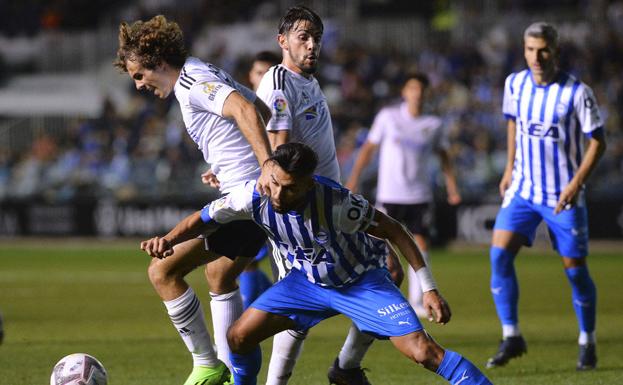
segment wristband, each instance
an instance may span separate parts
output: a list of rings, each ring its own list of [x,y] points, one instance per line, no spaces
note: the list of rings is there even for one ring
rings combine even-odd
[[[437,289],[437,287],[432,275],[428,267],[426,265],[415,271],[415,273],[420,283],[421,288],[423,293],[425,292]]]

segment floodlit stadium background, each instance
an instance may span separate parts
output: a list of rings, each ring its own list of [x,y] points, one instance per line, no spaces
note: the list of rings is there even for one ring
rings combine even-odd
[[[251,58],[258,50],[277,50],[275,39],[278,18],[296,1],[120,0],[0,1],[0,310],[6,334],[0,349],[0,385],[47,384],[52,366],[67,353],[88,352],[102,361],[110,374],[110,385],[180,384],[188,373],[190,361],[145,273],[148,257],[138,250],[138,239],[165,232],[183,216],[202,206],[217,193],[201,184],[199,176],[207,167],[185,132],[175,98],[164,101],[136,92],[129,78],[113,69],[119,23],[163,14],[182,25],[193,55],[224,68],[244,84]],[[438,166],[430,170],[431,182],[437,185],[433,242],[438,246],[431,251],[433,272],[453,311],[453,320],[446,326],[424,324],[443,346],[460,351],[482,368],[499,343],[499,325],[489,291],[488,241],[500,202],[497,185],[505,163],[505,124],[501,111],[503,80],[508,73],[523,67],[522,30],[534,20],[548,20],[558,25],[562,44],[561,65],[592,86],[607,122],[608,149],[588,185],[591,240],[590,270],[599,290],[597,330],[599,345],[598,371],[576,374],[577,330],[567,280],[542,228],[535,249],[523,251],[516,264],[521,286],[520,312],[530,353],[502,370],[486,372],[497,385],[623,384],[621,320],[623,203],[623,1],[543,0],[479,0],[463,1],[363,0],[341,1],[304,1],[322,16],[325,26],[318,77],[331,107],[343,178],[347,178],[353,159],[378,108],[397,100],[403,73],[414,68],[426,72],[433,82],[426,109],[443,117],[451,141],[464,201],[458,208],[448,207]],[[326,370],[336,355],[351,322],[337,316],[313,328],[290,385],[326,384]],[[445,382],[407,361],[386,342],[376,342],[363,360],[373,384],[440,384]],[[187,277],[206,307],[209,296],[201,269]],[[375,168],[368,170],[363,190],[373,200]],[[265,379],[271,340],[263,344],[264,363],[259,382]]]

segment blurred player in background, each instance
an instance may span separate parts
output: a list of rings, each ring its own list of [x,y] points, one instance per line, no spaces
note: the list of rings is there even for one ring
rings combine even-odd
[[[302,142],[312,148],[318,154],[319,162],[314,173],[336,181],[340,181],[340,170],[337,160],[331,116],[325,97],[314,75],[317,69],[323,32],[323,23],[318,15],[307,7],[292,7],[280,20],[277,39],[282,51],[282,63],[269,69],[262,79],[256,94],[272,109],[272,118],[267,124],[268,136],[273,149],[290,141]],[[361,361],[373,340],[372,336],[364,335],[353,324],[344,345],[328,374],[330,382],[339,385],[365,385],[369,383],[361,367]],[[268,385],[283,385],[287,383],[302,348],[307,331],[286,330],[276,335],[273,341],[273,348],[268,373]],[[291,268],[291,263],[274,248],[276,252],[273,257],[278,269],[278,279],[284,278]],[[392,259],[391,267],[397,279],[401,280],[400,264]]]
[[[547,224],[554,249],[560,254],[565,271],[572,288],[572,299],[579,325],[579,355],[577,370],[595,369],[597,359],[595,346],[596,288],[589,274],[586,258],[588,251],[588,225],[584,185],[605,150],[604,125],[592,90],[573,76],[560,70],[557,65],[559,50],[557,30],[550,24],[538,22],[529,26],[524,33],[524,54],[528,69],[510,75],[506,78],[503,105],[503,112],[508,120],[508,150],[507,165],[499,187],[504,199],[495,223],[490,253],[491,263],[491,291],[502,327],[503,339],[496,354],[487,363],[487,368],[505,365],[509,360],[526,352],[526,344],[519,329],[517,308],[519,291],[514,266],[514,260],[522,245],[532,245],[537,227],[543,219]]]
[[[277,332],[288,329],[307,330],[323,320],[341,313],[351,318],[360,329],[378,338],[389,339],[403,355],[455,385],[492,384],[481,371],[458,353],[441,348],[423,328],[414,311],[390,277],[385,265],[388,244],[396,248],[418,274],[424,293],[424,303],[434,316],[435,322],[444,324],[451,319],[450,308],[438,292],[432,276],[409,232],[398,222],[375,209],[362,196],[354,194],[328,178],[313,175],[317,162],[316,154],[302,143],[288,143],[278,147],[262,168],[271,178],[271,196],[260,196],[253,181],[239,187],[229,195],[211,203],[183,220],[163,238],[156,237],[141,243],[143,247],[152,257],[163,258],[171,257],[172,245],[194,236],[210,226],[225,224],[233,220],[252,219],[263,227],[292,264],[291,272],[261,295],[230,329],[228,335],[236,385],[254,385],[261,366],[261,352],[259,343]]]
[[[264,291],[271,286],[272,282],[263,271],[258,268],[259,262],[269,253],[268,245],[265,245],[252,261],[239,276],[239,285],[243,303],[243,309],[248,308],[251,303]],[[254,91],[257,91],[260,81],[269,68],[279,63],[282,59],[276,54],[269,51],[260,51],[254,58],[248,75],[249,81]]]
[[[268,119],[270,112],[252,91],[234,81],[229,74],[212,65],[189,56],[184,44],[183,33],[176,23],[167,21],[163,16],[157,16],[148,21],[120,24],[118,55],[114,66],[129,74],[138,90],[150,91],[160,98],[167,98],[173,91],[179,103],[188,133],[198,146],[219,182],[221,193],[226,194],[237,185],[259,176],[258,161],[264,162],[271,153],[263,121]],[[194,238],[177,245],[175,256],[166,260],[152,259],[148,270],[150,281],[162,299],[172,321],[193,357],[194,368],[184,385],[219,385],[229,382],[230,375],[226,366],[229,362],[229,349],[226,339],[227,328],[242,314],[242,304],[236,281],[238,274],[265,243],[266,237],[262,230],[250,221],[240,221],[204,239]],[[214,351],[211,339],[206,327],[202,308],[196,295],[183,278],[186,274],[208,262],[208,267],[213,323],[218,355]]]
[[[431,160],[435,153],[439,158],[447,188],[448,202],[453,205],[460,203],[461,199],[457,186],[454,170],[448,151],[449,144],[443,130],[442,121],[438,116],[423,114],[424,95],[429,82],[427,76],[421,73],[409,73],[402,88],[402,103],[381,109],[375,119],[367,138],[356,159],[350,176],[346,184],[347,189],[356,191],[361,173],[370,162],[375,152],[380,148],[380,153],[376,202],[390,216],[400,221],[409,229],[428,264],[428,240],[433,196],[429,174]],[[422,304],[422,293],[415,272],[410,267],[408,271],[409,289],[408,299],[420,317],[429,317]]]

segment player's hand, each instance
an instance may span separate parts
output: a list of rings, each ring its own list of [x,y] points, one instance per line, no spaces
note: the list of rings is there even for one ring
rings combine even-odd
[[[450,308],[448,304],[443,297],[439,294],[437,290],[431,290],[423,293],[423,306],[425,310],[429,316],[429,321],[436,322],[436,323],[445,324],[450,321],[451,316],[451,312]]]
[[[512,171],[510,172],[505,172],[499,184],[499,192],[501,197],[503,198],[507,189],[510,187],[512,180]]]
[[[154,237],[150,239],[141,242],[140,246],[141,250],[145,251],[150,257],[155,258],[163,259],[172,255],[173,253],[173,247],[167,239],[159,237]]]
[[[565,209],[569,209],[576,203],[577,199],[581,186],[576,183],[572,180],[562,191],[556,206],[554,210],[554,214],[558,214]]]
[[[265,166],[264,165],[261,169],[261,174],[257,181],[256,190],[262,195],[270,196],[270,180],[271,182],[269,167]]]
[[[201,174],[201,178],[202,182],[203,183],[217,189],[220,188],[220,182],[216,176],[211,169],[208,169],[207,171]]]
[[[447,200],[450,205],[455,206],[461,203],[462,200],[461,195],[457,192],[459,191],[452,191],[454,192],[449,192],[448,195]]]

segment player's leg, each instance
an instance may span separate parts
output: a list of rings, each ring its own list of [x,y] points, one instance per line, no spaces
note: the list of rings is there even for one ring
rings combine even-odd
[[[502,206],[496,218],[490,251],[491,273],[490,287],[496,309],[502,328],[502,340],[495,355],[488,360],[487,364],[488,368],[505,365],[510,359],[520,356],[527,351],[526,345],[519,328],[518,311],[519,288],[514,265],[515,257],[523,245],[531,245],[534,239],[537,227],[543,218],[528,202],[516,196],[509,203]]]
[[[303,349],[305,339],[307,335],[307,331],[285,330],[274,335],[271,356],[269,363],[267,379],[266,385],[286,385],[293,372],[296,362]],[[279,281],[283,279],[291,269],[289,262],[280,254],[279,248],[270,240],[270,262],[274,280]]]
[[[232,365],[234,381],[235,385],[255,385],[261,365],[261,352],[259,344],[262,341],[282,331],[293,328],[297,325],[291,319],[285,316],[270,313],[251,307],[245,311],[241,317],[232,325],[228,332],[228,340],[231,351],[230,358]]]
[[[457,353],[443,348],[434,341],[423,329],[409,334],[390,338],[395,347],[408,358],[442,377],[452,384],[473,385],[488,384],[492,384],[482,372],[472,363],[464,357]]]
[[[207,238],[207,249],[214,250],[230,258],[221,258],[206,265],[205,273],[210,289],[211,300],[210,304],[214,331],[214,336],[217,348],[218,357],[229,366],[229,347],[227,343],[227,330],[242,313],[242,300],[236,279],[265,243],[266,235],[256,224],[250,221],[234,221],[222,227],[215,233]],[[239,241],[244,235],[244,242]]]
[[[195,268],[216,258],[213,254],[206,252],[203,239],[193,239],[175,246],[173,255],[164,259],[152,259],[148,271],[149,278],[153,286],[162,299],[172,322],[193,357],[193,371],[184,384],[189,385],[204,382],[208,384],[222,384],[229,376],[229,372],[223,363],[219,361],[213,347],[211,338],[206,326],[203,310],[199,300],[192,289],[185,281],[184,277]]]
[[[329,300],[327,290],[307,281],[306,276],[295,269],[286,277],[274,285],[261,295],[234,325],[229,329],[228,340],[233,353],[231,357],[236,385],[243,384],[255,384],[255,378],[259,370],[261,357],[258,344],[264,339],[278,332],[286,330],[306,330],[322,320],[337,313],[327,307]],[[276,381],[269,377],[268,381]]]
[[[384,270],[379,269],[366,272],[358,281],[347,288],[333,293],[332,298],[332,304],[336,310],[343,313],[353,320],[362,331],[381,338],[389,337],[394,345],[406,356],[430,370],[435,372],[454,384],[491,384],[486,378],[473,364],[456,353],[449,351],[445,352],[423,329],[413,309],[397,287],[393,284]]]
[[[218,358],[231,367],[229,360],[229,349],[226,336],[228,328],[240,317],[243,312],[242,299],[236,281],[239,274],[240,274],[252,259],[239,257],[234,260],[224,257],[205,265],[205,274],[209,285],[211,298],[210,305],[212,317],[215,342],[217,347]]]
[[[581,196],[576,205],[556,215],[551,214],[551,210],[544,215],[554,247],[561,256],[565,272],[572,289],[572,300],[579,327],[579,355],[576,368],[580,370],[594,369],[597,361],[596,352],[595,326],[597,294],[595,285],[590,275],[587,263],[588,245],[588,224],[586,207]]]
[[[264,246],[249,265],[244,270],[239,277],[239,286],[243,304],[243,309],[247,309],[254,300],[269,287],[273,284],[272,283],[265,273],[259,268],[259,263],[267,254],[267,246]]]

